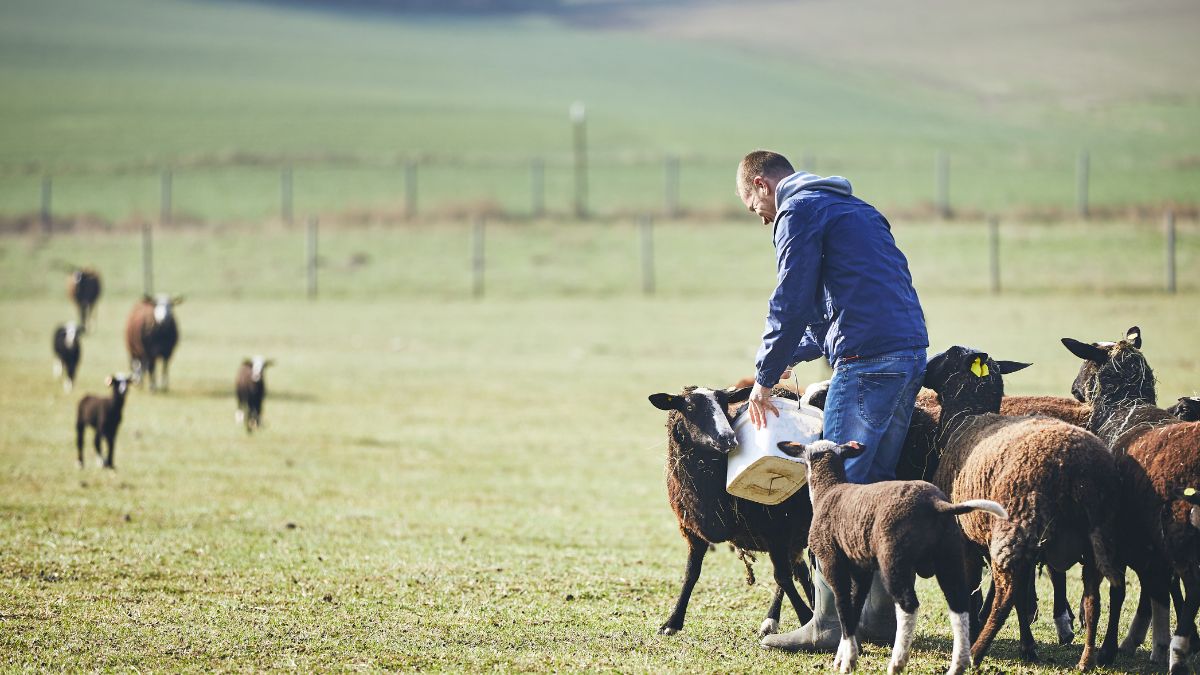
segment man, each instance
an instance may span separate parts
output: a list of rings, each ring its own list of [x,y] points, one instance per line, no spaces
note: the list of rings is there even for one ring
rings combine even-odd
[[[824,408],[824,437],[839,444],[857,440],[867,451],[845,464],[850,482],[867,483],[893,479],[925,368],[928,341],[923,314],[904,256],[898,249],[886,219],[869,204],[853,196],[850,182],[839,176],[825,178],[795,170],[782,154],[756,150],[742,159],[737,172],[737,194],[746,207],[773,227],[779,282],[770,300],[766,327],[756,361],[756,382],[749,400],[749,414],[756,427],[765,426],[767,413],[779,414],[770,400],[770,391],[790,364],[824,356],[835,369]],[[790,633],[765,637],[764,646],[793,650],[832,651],[841,637],[831,591],[818,572],[813,576],[817,586],[813,621]],[[858,631],[867,639],[892,640],[896,629],[893,604],[876,577]]]

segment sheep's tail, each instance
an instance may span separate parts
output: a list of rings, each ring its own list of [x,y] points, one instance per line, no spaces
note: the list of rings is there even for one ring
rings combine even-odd
[[[938,501],[935,505],[935,509],[940,513],[946,513],[954,515],[962,514],[975,510],[981,510],[990,513],[999,518],[1007,520],[1009,516],[1006,510],[998,503],[991,500],[978,499],[974,500],[969,500],[956,504],[946,501]]]

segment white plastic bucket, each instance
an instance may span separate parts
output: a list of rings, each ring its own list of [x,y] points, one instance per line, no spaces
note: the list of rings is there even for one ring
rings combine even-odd
[[[778,504],[790,497],[807,482],[806,466],[779,450],[777,444],[783,440],[807,444],[822,438],[823,414],[820,409],[788,399],[773,397],[771,401],[781,413],[778,417],[768,411],[764,429],[755,429],[747,410],[735,417],[732,425],[739,445],[728,454],[727,492],[735,496],[770,505]]]

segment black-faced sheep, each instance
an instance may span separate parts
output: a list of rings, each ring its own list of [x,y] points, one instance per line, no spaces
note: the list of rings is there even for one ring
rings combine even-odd
[[[73,389],[74,381],[81,355],[80,336],[85,332],[76,322],[68,322],[56,328],[52,339],[52,343],[55,356],[54,371],[55,377],[63,377],[63,390],[69,392]]]
[[[80,468],[84,468],[83,451],[83,443],[85,428],[90,427],[95,430],[94,446],[98,459],[102,460],[104,468],[114,469],[114,457],[115,439],[123,414],[123,408],[129,380],[127,376],[118,374],[108,377],[105,383],[112,389],[112,396],[104,398],[90,394],[83,396],[78,405],[76,427],[77,460]],[[108,458],[103,458],[101,444],[102,439],[108,443]]]
[[[80,316],[80,326],[90,327],[91,317],[101,292],[101,282],[98,272],[90,268],[75,268],[68,277],[67,282],[68,297],[77,305]]]
[[[126,329],[126,343],[130,356],[134,382],[140,383],[143,376],[148,376],[152,390],[158,389],[158,383],[155,377],[156,361],[162,360],[162,380],[161,387],[164,391],[168,389],[168,369],[170,359],[178,343],[179,333],[173,311],[174,307],[183,302],[182,296],[171,297],[161,294],[153,297],[146,296],[133,307],[128,317]]]
[[[811,521],[811,506],[806,490],[801,490],[778,505],[765,505],[731,495],[726,491],[727,455],[737,444],[730,422],[729,407],[749,397],[750,387],[728,390],[686,387],[680,395],[661,393],[650,395],[649,400],[657,408],[668,412],[667,421],[668,443],[666,469],[668,497],[689,550],[682,590],[673,611],[659,629],[660,634],[669,635],[682,630],[690,596],[700,575],[704,557],[710,545],[727,541],[745,551],[767,551],[774,568],[773,577],[782,593],[787,595],[802,625],[812,617],[811,610],[801,597],[794,582],[794,575],[807,573],[802,558]],[[778,591],[760,630],[760,635],[778,630],[781,596]]]
[[[1185,422],[1191,422],[1200,421],[1200,397],[1180,397],[1175,405],[1167,408],[1167,412]]]
[[[235,390],[238,404],[237,417],[239,422],[244,422],[247,434],[260,426],[262,408],[266,393],[265,380],[265,368],[273,364],[273,360],[267,359],[261,356],[250,358],[244,359],[237,372],[235,383]]]
[[[955,501],[988,499],[1005,504],[1010,520],[994,520],[972,512],[960,520],[975,555],[970,557],[969,581],[977,587],[985,554],[990,559],[994,593],[985,622],[971,650],[976,664],[982,659],[1013,606],[1017,606],[1023,658],[1036,659],[1035,645],[1030,627],[1033,573],[1039,559],[1053,569],[1064,570],[1083,560],[1085,645],[1077,667],[1088,669],[1095,659],[1095,634],[1099,616],[1099,587],[1102,576],[1109,580],[1113,604],[1107,635],[1115,639],[1116,621],[1124,595],[1123,570],[1112,552],[1119,480],[1113,458],[1100,439],[1082,428],[1049,417],[1006,417],[998,414],[1004,389],[1001,375],[1025,368],[1027,364],[997,362],[978,350],[956,346],[930,359],[924,384],[936,392],[941,408],[937,440],[941,458],[933,482]],[[1110,660],[1116,652],[1110,653],[1100,652],[1101,661]]]
[[[853,672],[859,651],[855,632],[876,568],[880,571],[884,586],[897,605],[897,629],[888,673],[901,673],[907,664],[917,619],[916,575],[936,577],[949,607],[954,646],[948,675],[960,675],[970,666],[970,593],[965,572],[966,540],[954,516],[979,509],[1000,518],[1008,518],[1003,506],[993,501],[975,500],[953,505],[939,488],[925,481],[887,481],[864,485],[849,484],[846,478],[843,462],[864,452],[856,441],[839,446],[829,441],[818,441],[807,446],[796,443],[779,443],[780,450],[800,458],[809,468],[808,484],[813,504],[813,523],[809,538],[809,546],[834,592],[842,636],[833,667],[844,673]]]
[[[1197,577],[1197,567],[1200,563],[1200,534],[1190,524],[1190,507],[1176,499],[1176,490],[1200,483],[1200,422],[1184,422],[1156,406],[1155,377],[1140,350],[1142,339],[1140,328],[1133,327],[1117,342],[1085,343],[1065,337],[1062,343],[1084,362],[1071,388],[1078,398],[1092,402],[1093,412],[1088,426],[1110,445],[1119,462],[1127,504],[1123,507],[1125,536],[1121,551],[1129,566],[1137,572],[1145,593],[1160,606],[1168,593],[1176,608],[1176,629],[1170,644],[1170,672],[1187,672],[1186,658],[1196,634],[1195,617],[1200,603],[1200,581]],[[1136,619],[1124,647],[1137,647],[1145,633],[1144,617]],[[1168,572],[1174,572],[1189,589],[1187,602],[1177,584],[1171,581]],[[1152,658],[1161,650],[1156,640]]]

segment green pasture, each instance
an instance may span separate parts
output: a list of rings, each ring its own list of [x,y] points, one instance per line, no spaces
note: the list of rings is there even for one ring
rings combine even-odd
[[[768,235],[756,224],[662,226],[656,231],[658,294],[641,294],[636,229],[630,224],[489,227],[489,276],[484,298],[470,298],[468,227],[452,222],[429,228],[332,227],[322,240],[321,296],[303,299],[303,239],[299,230],[226,228],[156,232],[156,286],[189,297],[177,310],[182,336],[168,394],[132,391],[118,439],[115,472],[75,467],[72,424],[79,395],[101,390],[104,375],[127,368],[121,338],[124,315],[142,289],[138,236],[122,233],[0,239],[0,637],[0,666],[6,670],[514,670],[722,672],[824,670],[832,658],[762,651],[754,635],[770,596],[770,583],[745,586],[743,565],[723,546],[710,555],[680,636],[655,635],[678,591],[686,551],[664,497],[664,415],[647,404],[646,395],[691,384],[723,385],[749,374],[773,273]],[[1066,393],[1078,362],[1057,343],[1060,336],[1110,340],[1138,323],[1164,399],[1196,393],[1200,367],[1195,351],[1200,274],[1195,226],[1181,229],[1180,295],[1160,293],[1161,242],[1154,226],[1012,226],[1004,238],[1005,293],[987,293],[986,235],[982,227],[899,224],[895,233],[911,259],[935,350],[957,341],[1037,365],[1008,379],[1011,393]],[[62,293],[61,261],[99,266],[106,284],[94,332],[86,337],[78,389],[68,396],[51,377],[50,330],[74,312]],[[1040,666],[1018,662],[1016,625],[1010,619],[983,671],[1061,673],[1073,667],[1081,647],[1053,645],[1048,583],[1041,580]],[[274,357],[263,431],[250,437],[234,423],[232,379],[240,358],[258,352]],[[951,637],[936,585],[925,582],[912,672],[944,672]],[[1101,672],[1153,672],[1144,650]],[[868,646],[859,668],[873,673],[885,667],[888,649]],[[811,365],[798,371],[802,380],[821,376]]]
[[[717,215],[739,207],[731,194],[732,167],[749,148],[776,147],[814,171],[848,175],[864,197],[883,206],[919,211],[935,200],[935,155],[944,150],[950,159],[950,202],[960,213],[1045,211],[1070,214],[1076,206],[1076,160],[1081,150],[1091,151],[1090,201],[1097,211],[1196,203],[1200,148],[1194,68],[1198,50],[1190,43],[1159,44],[1197,16],[1186,6],[1139,14],[1139,21],[1074,0],[1050,13],[1038,3],[1009,3],[1004,25],[968,9],[937,7],[939,22],[912,21],[902,45],[892,43],[894,8],[847,16],[819,7],[797,19],[853,24],[873,50],[828,49],[829,58],[815,58],[790,39],[755,40],[755,32],[709,40],[672,34],[676,19],[650,16],[603,28],[554,15],[475,18],[320,11],[287,4],[201,0],[11,0],[0,7],[0,214],[10,218],[39,211],[42,175],[53,177],[52,211],[66,219],[91,214],[110,221],[158,219],[160,170],[174,170],[173,212],[179,220],[252,222],[279,216],[279,171],[295,166],[295,213],[386,216],[404,211],[403,161],[419,158],[418,213],[430,219],[465,210],[532,211],[531,160],[545,161],[545,207],[556,215],[572,211],[572,129],[566,111],[573,101],[586,102],[591,212],[608,216],[666,209],[664,160],[680,156],[679,200],[682,210]],[[1021,46],[1025,58],[1000,58],[1012,92],[1003,96],[945,83],[970,81],[971,62],[956,58],[982,20],[1002,32],[988,38]],[[1073,35],[1084,23],[1097,39],[1069,54],[1055,33]],[[678,8],[695,22],[718,10]],[[1130,70],[1137,78],[1098,77]]]

